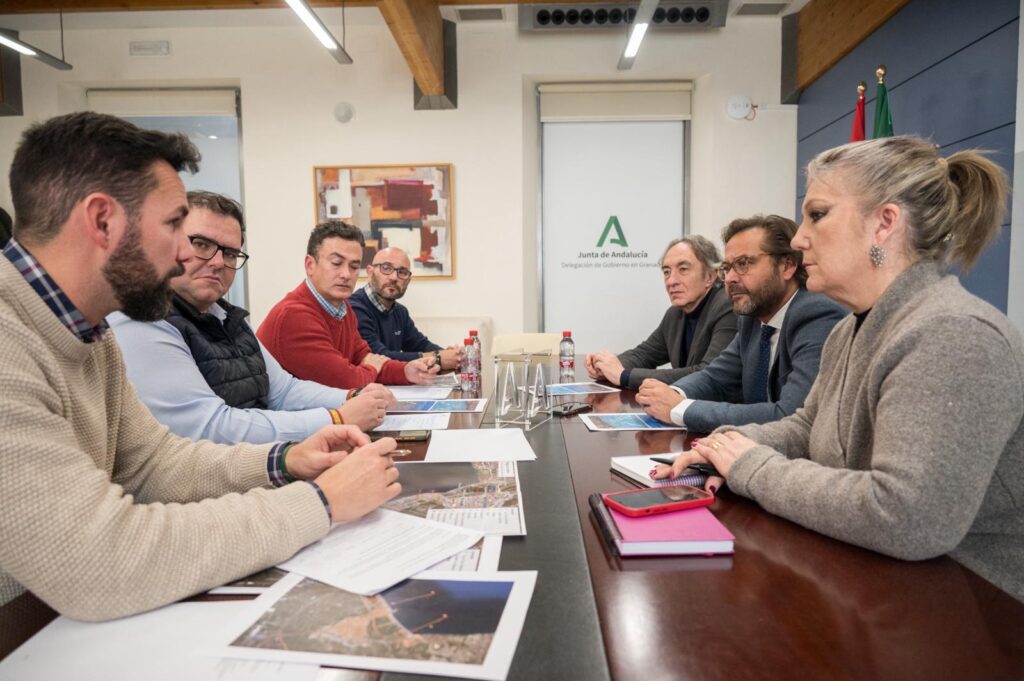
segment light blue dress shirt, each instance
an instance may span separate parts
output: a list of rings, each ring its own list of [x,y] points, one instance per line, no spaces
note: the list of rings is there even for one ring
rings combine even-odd
[[[242,409],[230,407],[207,384],[180,332],[166,321],[148,323],[131,320],[117,311],[107,318],[123,353],[129,379],[144,402],[159,421],[167,425],[176,434],[193,439],[206,439],[225,444],[244,442],[259,444],[284,440],[301,441],[332,421],[326,409],[340,407],[347,397],[345,391],[298,379],[285,371],[272,355],[260,344],[269,379],[268,409]],[[209,312],[223,319],[224,311],[215,304]]]

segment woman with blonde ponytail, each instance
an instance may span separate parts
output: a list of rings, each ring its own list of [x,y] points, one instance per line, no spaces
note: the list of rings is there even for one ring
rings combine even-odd
[[[1024,341],[1001,312],[966,291],[948,267],[969,268],[999,231],[1006,210],[1007,182],[1003,171],[981,153],[967,150],[942,159],[933,144],[915,137],[892,137],[841,146],[822,153],[809,164],[802,224],[793,240],[808,271],[807,289],[827,294],[855,313],[837,325],[823,348],[820,373],[802,410],[775,423],[721,429],[675,460],[676,470],[696,461],[711,461],[727,479],[731,490],[760,502],[764,508],[827,535],[898,558],[918,561],[947,553],[1018,598],[1024,600]]]

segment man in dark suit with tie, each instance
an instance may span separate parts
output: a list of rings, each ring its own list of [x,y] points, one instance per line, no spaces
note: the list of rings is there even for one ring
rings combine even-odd
[[[603,379],[613,384],[635,390],[649,377],[668,383],[702,369],[730,343],[736,334],[737,321],[725,290],[717,281],[717,265],[721,259],[717,249],[711,241],[698,234],[671,241],[661,260],[665,287],[671,303],[658,328],[641,344],[616,356],[608,350],[586,355],[585,364],[590,377],[596,380]],[[667,362],[671,368],[658,369]]]
[[[809,292],[803,287],[807,276],[800,253],[789,244],[798,227],[793,221],[774,215],[756,217],[734,220],[723,232],[726,259],[718,270],[736,313],[740,316],[738,333],[726,349],[704,369],[683,378],[671,385],[652,379],[644,381],[636,398],[648,413],[662,421],[676,423],[696,432],[708,432],[724,424],[736,425],[774,421],[793,413],[804,401],[818,373],[821,349],[833,326],[848,312],[822,295]]]

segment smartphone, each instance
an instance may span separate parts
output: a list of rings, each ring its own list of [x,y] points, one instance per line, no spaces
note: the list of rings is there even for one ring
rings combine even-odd
[[[710,505],[714,500],[714,496],[709,492],[687,485],[671,485],[662,487],[602,494],[605,504],[626,515],[634,517],[680,510]]]
[[[552,415],[567,417],[583,412],[592,410],[592,405],[583,403],[574,403],[573,402],[553,406],[551,410]]]
[[[368,434],[373,442],[384,437],[391,437],[400,442],[421,442],[429,440],[431,434],[431,430],[405,430],[401,431],[372,431]]]

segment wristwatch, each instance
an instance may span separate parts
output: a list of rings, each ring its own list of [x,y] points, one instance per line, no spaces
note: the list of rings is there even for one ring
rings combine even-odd
[[[439,350],[434,350],[433,352],[436,364],[439,368],[442,365],[441,354]]]

